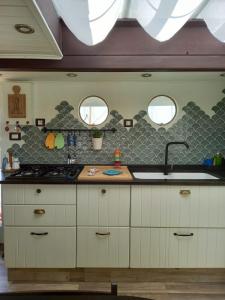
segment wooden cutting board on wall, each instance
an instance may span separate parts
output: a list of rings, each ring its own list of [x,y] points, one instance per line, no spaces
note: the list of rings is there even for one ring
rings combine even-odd
[[[11,118],[26,118],[26,95],[24,94],[20,94],[21,88],[20,86],[16,85],[12,87],[14,94],[9,94],[8,97],[8,117]]]
[[[116,168],[113,166],[85,166],[84,168],[78,177],[78,181],[103,181],[107,182],[126,181],[131,181],[134,179],[133,178],[127,166],[121,166],[120,168]],[[107,170],[111,170],[112,169],[122,171],[122,174],[110,176],[102,173]],[[94,176],[89,176],[88,173],[91,168],[95,168],[98,170]]]

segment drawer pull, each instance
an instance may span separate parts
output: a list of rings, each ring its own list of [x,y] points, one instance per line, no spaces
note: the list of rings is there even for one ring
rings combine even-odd
[[[189,190],[180,190],[180,195],[186,196],[191,194],[191,191]]]
[[[44,236],[48,235],[48,232],[32,232],[29,234],[39,236]]]
[[[106,194],[106,189],[102,189],[101,192],[102,194]]]
[[[34,209],[34,214],[37,215],[44,215],[45,213],[45,209]]]
[[[42,192],[41,189],[36,189],[36,193],[39,194]]]
[[[99,236],[109,236],[110,234],[110,232],[102,233],[96,232],[96,235]]]
[[[174,233],[174,236],[185,237],[189,237],[194,236],[194,233],[186,233],[188,234],[182,233],[184,234],[180,233]]]

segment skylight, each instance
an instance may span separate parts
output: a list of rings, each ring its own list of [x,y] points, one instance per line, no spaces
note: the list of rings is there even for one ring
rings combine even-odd
[[[136,19],[146,32],[153,38],[161,42],[169,40],[182,28],[185,23],[193,17],[203,19],[206,23],[211,33],[221,42],[225,42],[225,0],[96,0],[52,0],[59,15],[64,21],[67,26],[80,41],[88,45],[95,45],[103,41],[107,36],[117,20],[120,18]]]

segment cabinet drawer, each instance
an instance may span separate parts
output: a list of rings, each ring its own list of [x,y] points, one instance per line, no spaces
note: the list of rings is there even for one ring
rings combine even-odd
[[[200,229],[186,228],[131,228],[131,267],[138,268],[225,268],[225,229],[208,229],[204,228]]]
[[[71,227],[63,227],[65,228],[55,227],[5,227],[4,231],[5,245],[5,260],[7,268],[75,268],[76,252],[76,229]]]
[[[122,185],[78,185],[77,190],[77,210],[78,208],[77,224],[81,226],[129,226],[130,202],[130,186]]]
[[[43,205],[39,206],[35,205],[4,205],[4,225],[7,226],[76,226],[76,205]]]
[[[148,186],[132,186],[131,201],[131,226],[136,227],[221,227],[225,228],[225,220],[224,216],[225,208],[225,187],[219,186]]]
[[[76,186],[72,185],[43,185],[45,184],[25,185],[18,184],[14,185],[12,184],[10,185],[3,185],[3,203],[6,204],[38,204],[36,205],[43,204],[76,204]]]
[[[129,267],[129,228],[124,227],[120,228],[100,227],[77,227],[77,266],[80,267]]]

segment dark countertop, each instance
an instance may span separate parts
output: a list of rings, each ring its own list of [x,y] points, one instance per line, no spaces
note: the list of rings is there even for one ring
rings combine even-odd
[[[156,179],[132,179],[134,180],[129,182],[119,181],[104,182],[98,181],[94,181],[93,179],[89,181],[83,181],[81,182],[77,180],[70,181],[64,180],[55,180],[51,179],[49,180],[45,179],[43,180],[31,179],[27,179],[23,181],[19,180],[7,180],[6,178],[9,174],[0,173],[0,183],[3,184],[65,184],[63,185],[72,184],[121,184],[128,185],[132,184],[137,185],[143,184],[141,185],[210,185],[214,186],[225,185],[225,167],[215,167],[207,168],[203,166],[199,165],[175,165],[173,168],[173,172],[204,172],[215,176],[219,178],[219,179],[195,180],[179,179],[180,180]],[[128,165],[131,175],[133,171],[134,172],[163,172],[163,165]]]
[[[192,179],[194,180],[186,179],[172,179],[174,180],[168,179],[134,179],[133,184],[166,185],[217,185],[225,185],[225,167],[212,167],[208,168],[201,165],[174,165],[172,170],[168,169],[169,173],[173,172],[184,173],[182,172],[189,173],[187,172],[206,173],[212,175],[220,179]],[[144,165],[142,166],[129,166],[129,170],[132,172],[163,172],[165,166],[161,165]]]

